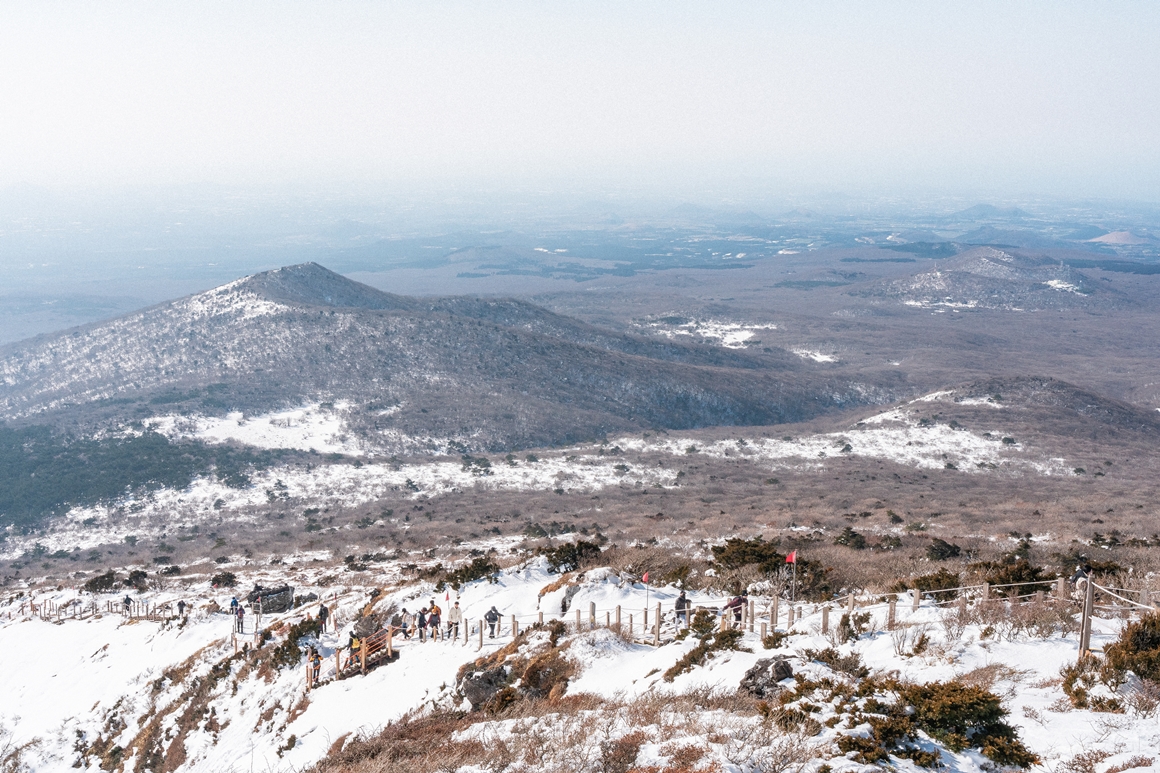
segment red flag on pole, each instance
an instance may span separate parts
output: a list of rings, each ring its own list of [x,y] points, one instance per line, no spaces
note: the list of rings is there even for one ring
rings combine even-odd
[[[797,551],[796,549],[786,556],[786,563],[796,564]]]
[[[449,592],[448,590],[445,594],[445,601],[449,601]]]
[[[648,582],[649,575],[647,571],[643,574],[642,581],[647,584]]]

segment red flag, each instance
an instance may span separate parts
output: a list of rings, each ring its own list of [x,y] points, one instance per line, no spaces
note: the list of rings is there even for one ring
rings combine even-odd
[[[445,601],[449,601],[449,592],[448,590],[445,594]]]
[[[797,551],[796,549],[786,556],[786,563],[791,563],[796,564]]]
[[[647,584],[648,582],[649,575],[647,571],[643,574],[642,581]]]

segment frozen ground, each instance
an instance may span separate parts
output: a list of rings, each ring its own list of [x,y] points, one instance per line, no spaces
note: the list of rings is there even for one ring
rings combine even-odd
[[[99,758],[79,752],[100,738],[123,749],[124,769],[133,769],[152,743],[181,771],[295,771],[313,763],[346,734],[367,734],[412,710],[428,707],[456,708],[455,673],[460,666],[509,642],[510,614],[527,627],[541,614],[574,622],[574,610],[582,610],[584,623],[570,634],[567,657],[579,667],[567,694],[589,693],[616,699],[689,692],[704,687],[731,691],[759,657],[786,656],[796,672],[816,677],[832,673],[804,653],[834,644],[820,633],[820,608],[807,604],[785,647],[766,652],[755,632],[741,642],[753,652],[726,651],[668,683],[661,677],[695,642],[671,640],[671,611],[677,588],[649,588],[601,569],[562,582],[537,558],[504,571],[494,582],[477,581],[456,592],[436,593],[429,584],[403,581],[396,565],[388,565],[355,584],[343,576],[318,584],[334,570],[299,555],[285,568],[300,593],[316,591],[334,607],[340,630],[326,633],[319,644],[329,667],[336,646],[345,642],[355,613],[367,603],[371,586],[387,589],[374,600],[377,609],[419,606],[436,597],[445,608],[459,599],[470,627],[493,604],[505,615],[500,638],[482,643],[473,630],[469,642],[399,642],[400,660],[362,676],[327,684],[306,695],[303,668],[255,669],[244,656],[235,660],[230,618],[208,611],[209,602],[228,603],[229,591],[214,591],[203,578],[133,596],[139,601],[162,605],[183,598],[195,606],[187,622],[126,621],[117,613],[53,624],[20,613],[28,594],[0,605],[0,646],[19,667],[10,667],[0,687],[6,741],[22,746],[30,771],[98,770]],[[1081,752],[1103,751],[1111,755],[1094,773],[1141,754],[1155,758],[1160,745],[1160,727],[1155,716],[1094,713],[1065,706],[1058,678],[1060,667],[1076,659],[1075,637],[988,632],[973,624],[959,630],[943,623],[948,611],[926,603],[914,613],[904,595],[897,618],[904,636],[885,631],[885,606],[873,606],[871,631],[838,650],[857,653],[872,670],[897,672],[902,679],[923,683],[993,673],[993,685],[1025,743],[1043,759],[1036,771],[1051,772]],[[664,646],[629,641],[600,628],[616,605],[640,627],[640,615],[659,601],[667,611]],[[824,726],[835,707],[825,705],[815,717],[824,725],[810,743],[821,755],[805,767],[812,773],[825,761],[838,773],[871,769],[839,755],[831,744],[842,729]],[[984,759],[969,751],[958,754],[943,750],[943,764],[951,770],[972,773],[986,769]],[[1114,639],[1121,621],[1096,620],[1095,647]],[[35,593],[34,602],[67,602],[78,595],[68,589]],[[510,733],[512,723],[500,720],[475,726],[474,733]],[[265,619],[263,625],[293,622],[313,607]],[[694,605],[719,606],[724,599],[694,592]],[[921,655],[907,646],[920,631],[930,639]],[[242,579],[270,583],[277,579],[268,570]],[[597,630],[588,630],[589,603],[597,605]],[[84,598],[101,606],[124,593]],[[766,615],[769,600],[757,597],[757,614]],[[1160,770],[1155,763],[1139,772]]]

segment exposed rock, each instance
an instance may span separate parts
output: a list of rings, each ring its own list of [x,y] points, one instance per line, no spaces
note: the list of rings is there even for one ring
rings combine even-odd
[[[498,693],[507,686],[508,678],[507,669],[502,666],[479,672],[471,672],[465,675],[461,681],[459,687],[464,696],[471,704],[473,710],[478,710],[487,703]]]
[[[787,660],[780,658],[766,658],[758,661],[752,668],[747,671],[740,684],[740,688],[759,698],[770,697],[782,689],[780,682],[793,676],[793,670]]]

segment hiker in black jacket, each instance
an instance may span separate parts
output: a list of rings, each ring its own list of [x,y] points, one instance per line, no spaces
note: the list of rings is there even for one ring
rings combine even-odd
[[[489,611],[485,614],[484,618],[489,627],[489,638],[494,638],[497,625],[499,622],[501,616],[494,604]]]
[[[675,611],[678,624],[687,627],[688,623],[688,616],[689,602],[686,595],[686,591],[682,590],[675,602]]]

